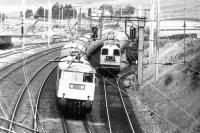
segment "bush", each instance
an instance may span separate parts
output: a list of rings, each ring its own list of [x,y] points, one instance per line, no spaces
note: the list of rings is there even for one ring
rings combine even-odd
[[[197,56],[189,63],[189,67],[194,70],[189,70],[191,74],[191,79],[192,81],[191,82],[194,87],[195,85],[195,89],[196,88],[200,85],[198,81],[200,81],[200,72],[199,74],[200,68],[200,58],[199,60],[200,56],[200,55],[198,56]],[[195,70],[197,71],[192,71]]]
[[[169,74],[165,75],[165,78],[164,85],[167,86],[173,81],[173,75],[172,74]]]

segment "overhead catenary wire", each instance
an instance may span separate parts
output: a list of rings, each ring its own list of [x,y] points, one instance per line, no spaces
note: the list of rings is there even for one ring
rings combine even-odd
[[[169,97],[162,92],[154,85],[150,83],[148,84],[156,90],[156,91],[167,99],[173,104],[179,108],[180,109],[192,119],[196,122],[198,123],[199,121],[195,118],[188,112],[179,105]]]
[[[26,69],[26,64],[25,66],[26,62],[26,57],[24,51],[25,40],[24,35],[24,28],[25,14],[25,0],[22,0],[22,4],[21,2],[22,6],[22,27],[21,31],[22,37],[22,50],[23,62],[22,69],[23,67],[23,72],[25,80],[25,84],[27,85],[28,93],[29,98],[32,110],[33,116],[34,114],[34,109],[33,104],[32,97],[30,93],[30,87],[28,81],[28,75]]]
[[[174,9],[176,10],[170,10],[170,12],[175,12],[180,11],[189,10],[193,8],[200,7],[200,4],[198,4],[193,6],[183,9],[185,8]],[[185,6],[184,5],[184,7],[185,7]]]
[[[162,92],[154,85],[149,82],[147,83],[160,94],[170,101],[170,102],[176,106],[180,109],[186,114],[193,120],[197,123],[200,122],[195,118],[188,112],[179,105],[177,103],[167,96]],[[158,64],[169,65],[178,64],[182,64],[189,69],[194,71],[200,73],[200,71],[193,69],[185,65],[186,61],[185,63],[185,59],[184,62],[178,62],[172,63],[174,62],[162,63],[156,63]],[[185,51],[184,49],[184,53],[185,55]],[[169,37],[168,40],[170,41]]]
[[[2,93],[1,91],[0,93],[1,97],[3,100],[4,104],[5,104],[7,109],[6,110],[10,112],[10,108],[8,104],[8,101],[7,103]],[[2,100],[1,99],[1,101],[2,101]],[[1,104],[1,103],[0,102],[0,104]],[[2,109],[3,109],[3,108],[2,107]],[[7,117],[6,116],[6,118],[7,118]]]
[[[169,121],[165,119],[165,121],[166,121],[177,128],[178,128],[178,127]],[[162,119],[163,117],[159,115],[159,114],[154,111],[152,111],[161,117]],[[114,86],[114,85],[113,84],[113,86]],[[181,130],[181,129],[180,128],[180,130]]]
[[[176,127],[176,128],[179,128],[175,125],[172,123],[170,121],[166,120],[167,122]],[[154,112],[156,115],[157,113]],[[128,95],[128,94],[127,94]],[[153,111],[152,112],[153,112]],[[161,116],[162,117],[162,116]]]
[[[17,133],[19,132],[11,131],[8,129],[4,127],[0,126],[0,128],[1,130],[13,133]]]
[[[20,123],[14,122],[16,121],[11,121],[5,118],[0,116],[0,120],[1,120],[12,123],[13,124],[17,126],[28,130],[33,132],[40,133],[40,132],[34,130],[28,127],[27,127]],[[9,132],[15,132],[10,130],[9,130]],[[6,130],[7,130],[7,129],[6,128]]]
[[[181,129],[168,120],[166,119],[162,116],[156,112],[149,108],[149,110],[150,110],[159,116],[160,118],[169,123],[178,129],[181,130]],[[122,92],[129,96],[127,93],[121,90]],[[114,84],[113,86],[115,86]],[[86,46],[86,45],[85,44],[85,46]],[[131,96],[131,98],[132,98],[132,97]]]
[[[24,27],[25,13],[25,0],[22,0],[21,6],[22,12],[21,16],[22,15],[21,21],[22,19],[21,27],[22,43],[21,42],[22,46],[21,44],[22,49],[21,47],[22,51],[23,62],[22,69],[23,67],[23,72],[25,80],[25,84],[27,85],[28,93],[28,94],[30,101],[33,115],[34,113],[34,109],[32,100],[32,96],[31,96],[28,84],[28,78],[26,70],[26,65],[25,67],[26,61],[26,57],[24,51],[24,46],[25,42],[24,35]],[[13,127],[10,128],[13,130]],[[9,132],[13,132],[11,131],[9,130]]]
[[[89,42],[84,43],[86,44],[81,48],[80,53],[84,51],[81,51],[90,43],[91,37],[90,37],[88,41]],[[73,64],[78,55],[76,55],[76,56],[71,62],[68,67],[69,68],[72,64],[72,62]],[[97,29],[92,33],[93,35],[97,30]],[[84,56],[82,54],[80,58]]]
[[[188,66],[185,64],[183,63],[185,62],[180,61],[180,60],[176,54],[175,56],[177,60],[176,62],[169,62],[171,65],[176,64],[182,65],[187,68],[195,72],[200,73],[200,71],[192,68]],[[170,41],[169,36],[167,36],[168,41],[173,45],[174,44]],[[186,54],[186,49],[185,47],[184,54]],[[186,60],[185,63],[187,62]],[[185,43],[184,45],[186,45]]]
[[[183,130],[181,129],[168,120],[166,119],[162,116],[153,110],[149,108],[149,109],[160,117],[160,118],[169,123],[175,127],[180,130]],[[190,114],[177,104],[178,103],[173,102],[174,104],[180,108],[188,115],[194,120],[197,122],[199,121],[197,120],[194,118],[193,118],[191,114]],[[127,93],[122,90],[121,91],[130,97]],[[132,96],[131,99],[133,99]],[[115,86],[114,84],[113,86]],[[169,99],[169,98],[168,97],[168,99]]]
[[[185,33],[186,24],[185,19],[185,0],[184,1],[184,25],[183,23],[184,31],[184,66],[185,64],[186,60],[185,62],[185,55],[186,57],[185,53],[186,48],[185,44],[186,46],[185,41],[186,36]]]
[[[8,119],[8,116],[5,110],[1,104],[0,102],[0,109],[1,109],[3,113],[5,118]],[[7,108],[6,110],[10,112],[10,108],[8,107],[8,103],[6,102],[4,97],[3,96],[1,91],[0,94],[1,92],[1,96]],[[15,132],[13,128],[11,129]]]

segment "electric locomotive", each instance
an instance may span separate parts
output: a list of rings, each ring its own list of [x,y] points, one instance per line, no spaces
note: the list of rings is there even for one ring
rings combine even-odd
[[[84,53],[80,52],[83,47],[84,46],[81,46],[75,42],[73,43],[65,45],[61,51],[60,58],[57,69],[57,100],[59,107],[66,110],[72,112],[79,113],[83,111],[90,112],[92,109],[93,102],[94,98],[95,86],[95,75],[96,71],[85,58]]]
[[[120,40],[114,39],[114,36],[112,39],[108,39],[103,42],[103,47],[101,48],[100,57],[100,66],[102,69],[106,69],[106,70],[118,72],[120,71],[121,57],[121,53],[119,41]]]

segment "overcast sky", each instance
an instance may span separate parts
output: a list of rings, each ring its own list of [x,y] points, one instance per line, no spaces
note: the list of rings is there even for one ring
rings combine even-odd
[[[146,8],[149,5],[150,1],[151,0],[49,0],[53,3],[60,2],[58,3],[67,4],[72,4],[72,6],[76,6],[80,5],[86,8],[90,7],[94,8],[96,7],[100,7],[100,5],[106,3],[106,4],[110,4],[114,6],[116,5],[120,6],[118,5],[124,6],[128,5],[128,4],[133,6],[136,7],[139,5],[144,5]],[[23,0],[4,0],[0,0],[0,10],[6,11],[17,11],[21,10]],[[25,1],[26,9],[35,9],[39,7],[40,6],[47,7],[48,5],[48,0],[24,0]]]
[[[123,6],[130,5],[136,7],[139,5],[144,5],[142,6],[146,8],[150,7],[150,1],[152,0],[51,0],[52,3],[58,2],[61,3],[65,3],[63,4],[69,3],[73,5],[82,4],[84,4],[84,6],[98,7],[102,4],[105,3],[113,5],[119,5]],[[0,0],[0,10],[9,11],[13,10],[14,11],[20,10],[21,8],[21,4],[23,0]],[[48,0],[24,0],[26,4],[26,8],[35,9],[39,7],[40,6],[48,6]],[[161,7],[163,6],[180,5],[184,5],[184,0],[160,0],[161,2]],[[185,0],[185,3],[186,7],[194,6],[195,5],[200,4],[200,0]]]

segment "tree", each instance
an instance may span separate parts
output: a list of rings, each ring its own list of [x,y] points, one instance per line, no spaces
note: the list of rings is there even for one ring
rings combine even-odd
[[[100,6],[100,10],[102,10],[106,11],[106,10],[111,14],[109,15],[113,15],[113,10],[112,5],[106,4],[104,4]]]
[[[88,16],[90,17],[92,13],[91,8],[89,8],[88,11]]]
[[[122,9],[121,8],[117,10],[116,10],[114,14],[118,16],[120,16],[121,14],[121,10],[122,10],[122,15],[126,15],[130,15],[135,13],[135,8],[131,6],[127,5],[129,6],[126,6],[126,8],[122,8]]]
[[[77,16],[77,10],[75,9],[73,9],[73,17],[76,18]]]
[[[44,8],[43,7],[39,7],[37,10],[35,16],[33,17],[38,19],[39,18],[43,18],[44,16]]]
[[[63,17],[64,19],[68,19],[73,17],[73,13],[74,11],[70,3],[70,5],[65,4],[67,5],[64,6],[63,13]]]
[[[59,9],[59,15],[60,13],[59,19],[62,19],[63,11],[62,13],[64,6],[63,8],[63,4],[62,3]]]
[[[128,14],[134,14],[135,12],[135,8],[131,6],[130,7],[129,5],[125,8]]]
[[[27,9],[25,13],[25,18],[29,18],[33,16],[33,11],[29,9]]]
[[[6,18],[6,14],[4,13],[0,13],[0,16],[1,20],[0,21],[4,21]]]
[[[59,7],[59,3],[57,1],[56,4],[53,5],[52,10],[52,18],[55,19],[59,19],[59,9],[60,11]]]

